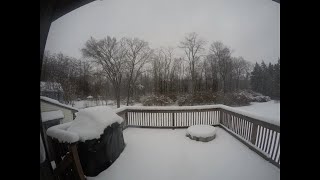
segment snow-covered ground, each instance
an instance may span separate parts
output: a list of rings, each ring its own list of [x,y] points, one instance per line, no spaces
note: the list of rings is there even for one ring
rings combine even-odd
[[[210,180],[214,179],[225,180],[269,180],[280,179],[280,169],[268,162],[220,128],[216,128],[216,138],[212,141],[206,143],[202,142],[193,141],[186,136],[186,129],[155,129],[133,128],[127,128],[124,132],[126,147],[118,159],[107,169],[95,177],[88,177],[88,180],[103,180],[107,179],[118,180],[124,180],[128,179],[135,180],[143,180],[147,179],[158,180]]]
[[[250,106],[232,107],[232,108],[247,112],[250,114],[255,115],[280,122],[280,101],[276,101],[272,100],[273,101],[263,102],[252,102]],[[107,104],[107,106],[113,109],[117,109],[116,104],[117,103],[112,100],[104,101],[93,101],[84,100],[80,101],[75,101],[73,107],[75,107],[79,109],[81,109],[89,107],[105,105]],[[142,104],[141,103],[137,103],[132,106],[142,106]],[[126,105],[122,104],[121,103],[120,107],[126,107]],[[178,107],[180,106],[176,106],[173,105],[169,107]]]
[[[234,107],[233,108],[242,110],[252,114],[262,116],[268,118],[278,120],[280,123],[280,101],[276,101],[272,100],[273,101],[263,102],[252,102],[251,105],[248,106]]]
[[[112,100],[108,100],[106,104],[106,101],[104,100],[97,101],[91,100],[83,100],[79,101],[74,101],[74,103],[73,107],[75,107],[79,109],[81,109],[91,107],[98,106],[102,106],[107,104],[107,106],[113,109],[116,109],[117,107],[117,106],[116,102]],[[136,103],[132,106],[142,106],[142,104],[140,103]],[[120,103],[120,107],[124,107],[127,105],[121,104]]]

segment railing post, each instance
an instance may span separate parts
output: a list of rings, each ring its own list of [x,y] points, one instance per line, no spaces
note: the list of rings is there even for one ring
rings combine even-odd
[[[125,129],[127,127],[128,123],[128,113],[129,112],[125,111]]]
[[[249,139],[251,139],[251,143],[255,145],[257,135],[257,131],[258,125],[255,123],[253,123],[252,126],[251,138]]]
[[[220,114],[219,112],[220,115],[219,120],[219,124],[221,124],[223,119],[223,113],[222,109],[219,109]]]
[[[175,120],[174,111],[172,114],[172,124],[173,130],[175,125]]]

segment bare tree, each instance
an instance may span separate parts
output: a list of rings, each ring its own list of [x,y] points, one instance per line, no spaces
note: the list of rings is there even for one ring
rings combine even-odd
[[[228,79],[231,75],[232,69],[231,50],[221,42],[218,41],[211,44],[210,48],[210,52],[213,56],[211,57],[217,62],[219,75],[221,76],[222,80],[223,89],[223,93],[226,93],[227,89],[227,81]]]
[[[153,83],[153,92],[156,93],[162,93],[163,91],[162,85],[163,77],[163,71],[164,67],[163,58],[162,52],[160,50],[156,50],[152,57],[152,65]]]
[[[138,78],[142,73],[142,69],[149,59],[152,53],[152,51],[149,47],[148,43],[144,41],[137,38],[132,39],[130,38],[123,38],[124,46],[125,46],[127,50],[126,56],[127,60],[126,66],[127,68],[128,81],[127,88],[127,106],[129,105],[130,95],[136,82]]]
[[[117,41],[115,37],[112,38],[108,36],[108,37],[101,40],[97,40],[91,37],[86,43],[84,48],[81,50],[84,57],[90,58],[99,65],[101,66],[106,76],[112,84],[114,91],[115,97],[117,101],[117,107],[120,108],[120,98],[121,84],[123,75],[125,68],[125,62],[126,64],[125,58],[127,54],[127,51],[123,45],[122,41]]]
[[[245,61],[242,57],[237,57],[239,58],[233,58],[233,68],[236,80],[236,90],[240,89],[239,88],[240,78],[245,78],[245,77],[247,74],[249,70],[250,66],[249,62]]]
[[[204,47],[206,43],[203,39],[199,38],[197,34],[193,32],[193,33],[188,34],[180,43],[180,48],[183,49],[187,58],[186,60],[187,60],[189,68],[189,72],[191,77],[191,93],[194,94],[196,77],[196,68],[199,62],[203,51],[205,50]]]
[[[205,62],[206,62],[205,66],[207,67],[205,69],[208,77],[209,75],[211,79],[211,90],[212,92],[216,92],[218,89],[218,72],[219,74],[218,67],[217,58],[212,54],[210,54],[206,56],[206,58]]]

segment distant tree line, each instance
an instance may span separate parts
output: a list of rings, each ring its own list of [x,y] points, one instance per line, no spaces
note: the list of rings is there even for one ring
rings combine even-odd
[[[80,60],[66,56],[61,53],[57,54],[50,54],[49,52],[45,52],[43,60],[41,75],[41,81],[52,82],[56,82],[60,83],[64,91],[64,100],[69,103],[79,98],[83,99],[92,94],[94,94],[96,97],[104,95],[108,90],[108,85],[104,77],[97,72],[94,71],[94,69],[90,63],[86,61]]]
[[[182,94],[189,94],[194,95],[201,92],[209,92],[213,94],[219,92],[226,93],[244,89],[252,89],[262,93],[269,94],[275,97],[280,93],[276,90],[278,81],[275,81],[278,72],[277,67],[280,73],[280,61],[275,65],[271,65],[273,70],[270,74],[264,73],[267,69],[257,64],[252,72],[253,65],[241,57],[236,57],[232,56],[232,50],[221,42],[212,42],[207,52],[204,46],[208,43],[195,33],[189,33],[181,41],[178,47],[163,47],[156,49],[151,49],[146,41],[136,38],[129,38],[125,37],[118,40],[114,37],[109,37],[101,39],[90,38],[81,50],[83,57],[81,60],[65,56],[62,54],[51,54],[47,51],[44,57],[41,80],[44,81],[52,81],[61,83],[68,101],[72,101],[78,98],[84,98],[90,95],[96,98],[112,98],[117,100],[117,107],[123,101],[128,105],[134,100],[138,100],[141,96],[151,94],[168,96]],[[175,50],[178,48],[185,52],[183,56],[176,55]],[[271,93],[268,82],[269,78],[273,79],[272,84],[274,88]],[[261,77],[265,78],[264,85],[254,80]]]
[[[269,63],[268,67],[262,60],[262,62],[260,66],[257,62],[255,65],[253,70],[251,74],[251,82],[252,90],[256,91],[269,96],[275,99],[280,99],[280,59],[278,59],[278,63],[274,64]]]

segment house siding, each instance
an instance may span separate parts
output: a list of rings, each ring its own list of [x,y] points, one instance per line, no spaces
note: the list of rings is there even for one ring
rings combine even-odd
[[[60,110],[62,111],[64,115],[64,120],[63,118],[61,123],[64,123],[69,122],[73,120],[73,114],[72,110],[58,106],[42,101],[40,101],[41,103],[41,112],[45,112],[52,111]]]

